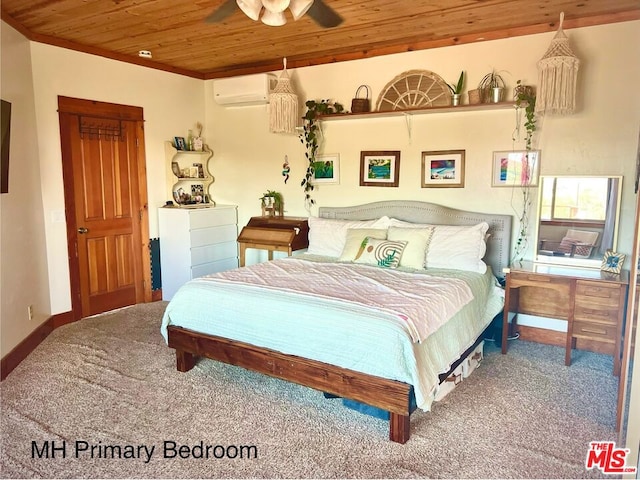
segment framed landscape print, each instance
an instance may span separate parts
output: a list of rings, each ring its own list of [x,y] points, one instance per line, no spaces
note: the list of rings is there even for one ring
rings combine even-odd
[[[447,150],[445,151],[432,151],[422,152],[422,180],[421,185],[423,188],[432,187],[464,187],[465,150]]]
[[[318,155],[313,163],[314,169],[314,175],[312,183],[317,184],[321,183],[328,184],[339,184],[339,154],[326,154],[324,155]]]
[[[533,186],[538,186],[538,177],[540,158],[540,150],[525,151],[496,151],[493,155],[492,187]]]
[[[400,151],[361,151],[360,180],[360,186],[368,186],[397,187],[399,183],[399,173]]]

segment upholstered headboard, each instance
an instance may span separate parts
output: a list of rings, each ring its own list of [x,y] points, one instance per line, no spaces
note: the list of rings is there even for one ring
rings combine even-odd
[[[320,207],[318,216],[324,218],[358,220],[367,220],[386,216],[414,223],[445,225],[474,225],[483,221],[488,223],[490,236],[487,242],[487,251],[484,258],[485,262],[490,265],[495,275],[499,277],[503,277],[502,269],[509,266],[511,247],[511,233],[512,217],[509,215],[474,212],[455,209],[427,202],[393,200],[346,207]]]

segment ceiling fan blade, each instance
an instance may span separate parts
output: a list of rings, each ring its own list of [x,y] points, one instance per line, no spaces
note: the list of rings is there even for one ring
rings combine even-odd
[[[206,23],[214,23],[221,22],[237,10],[237,5],[236,0],[226,0],[225,2],[208,16],[204,19]]]
[[[323,0],[315,0],[308,10],[306,14],[310,17],[323,28],[328,28],[335,27],[341,24],[343,21],[342,17],[336,13],[333,9],[325,4]]]

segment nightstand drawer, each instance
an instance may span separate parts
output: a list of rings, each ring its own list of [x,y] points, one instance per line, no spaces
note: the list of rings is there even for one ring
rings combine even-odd
[[[596,341],[600,341],[608,343],[615,343],[617,333],[615,324],[613,325],[594,323],[575,320],[573,323],[573,331],[572,333],[573,337],[577,337],[584,338]]]

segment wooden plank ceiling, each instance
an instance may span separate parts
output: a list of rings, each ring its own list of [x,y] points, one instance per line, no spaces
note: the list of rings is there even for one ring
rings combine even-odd
[[[287,57],[289,68],[362,58],[386,54],[557,30],[560,11],[565,13],[564,28],[640,19],[640,1],[634,0],[324,0],[345,20],[339,27],[323,29],[306,15],[295,23],[287,10],[287,25],[272,27],[250,20],[239,9],[221,23],[207,23],[203,20],[225,0],[1,0],[1,18],[32,40],[204,79],[278,70],[282,68],[282,58]],[[139,50],[150,50],[154,56],[152,60],[140,59]]]

